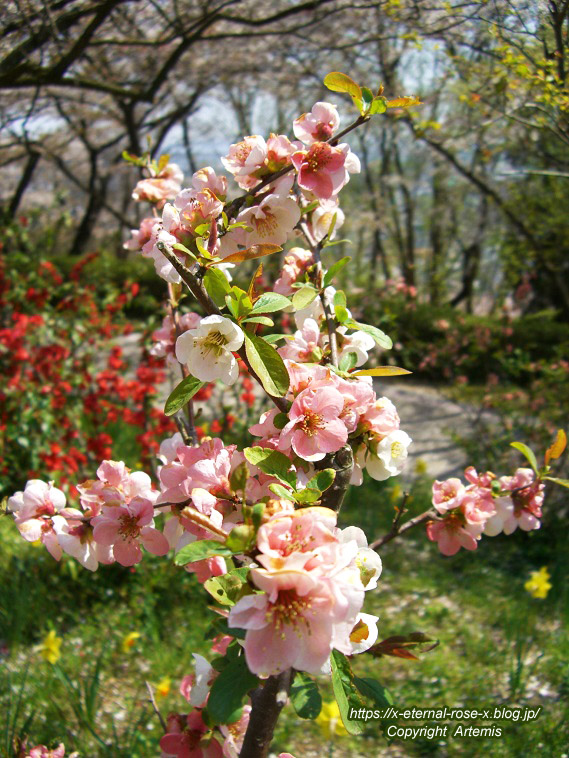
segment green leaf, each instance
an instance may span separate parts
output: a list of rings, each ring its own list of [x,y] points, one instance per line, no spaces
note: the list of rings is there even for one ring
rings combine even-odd
[[[272,344],[284,339],[285,339],[285,335],[281,334],[270,334],[268,335],[263,335],[262,337],[267,343]]]
[[[165,415],[170,416],[174,414],[188,402],[206,383],[189,374],[176,387],[169,396],[165,404],[164,411]]]
[[[211,578],[204,583],[204,587],[216,601],[223,605],[232,606],[243,596],[254,592],[247,583],[247,577],[250,570],[248,567],[240,567],[229,572],[221,576]]]
[[[258,678],[249,671],[243,654],[223,669],[214,681],[210,691],[207,706],[207,711],[212,721],[216,724],[231,724],[239,719],[244,699],[248,692],[255,688],[258,684]]]
[[[245,291],[237,287],[233,286],[225,297],[226,304],[235,319],[241,319],[249,315],[249,314],[252,309],[252,303],[251,299]]]
[[[288,307],[291,305],[291,300],[283,295],[273,292],[269,292],[260,296],[254,304],[251,314],[264,313],[269,313],[278,311]]]
[[[341,305],[336,305],[334,311],[335,309],[335,316],[340,324],[345,324],[351,319],[348,309]]]
[[[374,100],[374,95],[370,89],[366,87],[362,87],[361,90],[362,96],[361,98],[365,107],[365,110],[368,111]]]
[[[227,545],[233,553],[244,553],[250,548],[255,536],[255,531],[252,526],[243,524],[237,526],[232,529],[227,538]]]
[[[358,358],[357,354],[353,352],[348,352],[342,356],[339,366],[339,370],[346,372],[350,370],[356,366]]]
[[[567,488],[569,488],[569,480],[564,479],[560,478],[546,476],[544,479],[555,483]]]
[[[345,292],[342,290],[338,290],[334,295],[333,302],[334,306],[341,306],[346,307],[347,303]]]
[[[337,92],[343,92],[347,93],[351,96],[357,98],[362,99],[362,90],[356,82],[347,75],[340,72],[331,72],[324,78],[323,82],[328,89]]]
[[[175,565],[180,566],[184,566],[189,563],[202,560],[216,556],[231,557],[233,551],[224,545],[226,544],[213,540],[197,540],[181,548],[174,558]]]
[[[299,717],[305,719],[316,719],[320,713],[322,705],[322,698],[319,692],[317,683],[309,676],[305,672],[297,671],[291,688],[290,697],[291,701],[296,712]]]
[[[209,268],[206,273],[203,280],[204,285],[207,292],[217,306],[221,309],[225,304],[225,297],[230,291],[230,286],[226,276],[220,270],[213,268]]]
[[[349,256],[345,256],[333,264],[328,270],[324,276],[323,281],[323,286],[326,287],[330,285],[333,279],[344,267],[352,258]]]
[[[312,303],[319,293],[312,285],[306,285],[296,291],[291,301],[293,306],[296,311],[301,310],[305,308]]]
[[[270,318],[263,316],[258,316],[244,319],[241,323],[254,323],[261,324],[267,326],[274,326],[274,322]]]
[[[327,490],[331,486],[335,479],[336,473],[334,469],[330,468],[320,471],[307,482],[307,487],[315,488],[323,492]]]
[[[292,498],[298,503],[302,505],[308,505],[316,502],[320,500],[321,494],[320,489],[306,488],[298,491],[290,496]]]
[[[295,495],[290,491],[281,485],[276,483],[270,483],[269,488],[278,498],[287,500],[292,501],[295,499]]]
[[[257,375],[267,393],[273,396],[284,396],[288,391],[290,384],[290,378],[283,360],[276,350],[263,339],[245,332],[245,346],[247,357],[253,370]]]
[[[533,452],[528,446],[523,443],[519,442],[513,442],[509,444],[523,454],[530,464],[536,475],[538,472],[537,460]]]
[[[384,113],[387,109],[386,98],[379,96],[374,99],[369,110],[369,114],[372,115],[380,114]]]
[[[385,708],[393,704],[393,699],[390,693],[376,680],[371,678],[365,677],[362,678],[354,676],[353,681],[359,692],[374,703],[379,708]]]
[[[354,683],[354,677],[348,659],[343,654],[336,650],[333,650],[331,656],[332,680],[333,689],[336,700],[338,704],[343,724],[349,733],[353,735],[359,735],[365,730],[365,721],[350,718],[350,713],[352,709],[358,710],[367,706]]]
[[[281,452],[256,446],[256,447],[245,448],[244,453],[246,460],[259,468],[265,473],[275,477],[294,488],[296,487],[296,473],[289,471],[292,465],[290,459]]]
[[[304,215],[309,213],[316,209],[320,204],[318,200],[315,200],[307,205],[301,209],[301,215]]]
[[[249,475],[249,470],[246,462],[242,462],[234,469],[230,476],[230,486],[233,492],[240,491],[244,493]]]
[[[273,425],[278,429],[283,429],[289,421],[289,416],[285,413],[277,413],[273,420]]]
[[[344,325],[350,328],[359,330],[371,335],[375,339],[376,343],[385,349],[391,349],[393,345],[392,341],[386,334],[376,327],[358,322],[352,319],[347,320]]]

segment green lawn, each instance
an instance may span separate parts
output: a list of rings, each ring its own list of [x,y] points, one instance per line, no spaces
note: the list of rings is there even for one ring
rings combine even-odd
[[[421,739],[387,745],[373,721],[363,737],[336,737],[332,746],[327,745],[316,724],[299,720],[290,706],[284,710],[275,739],[276,752],[287,749],[298,758],[329,755],[338,756],[563,756],[569,742],[569,656],[567,570],[567,536],[561,522],[549,517],[540,532],[482,540],[478,551],[444,559],[427,540],[421,527],[409,538],[394,541],[382,549],[384,571],[377,590],[369,594],[365,610],[380,616],[380,638],[421,630],[440,640],[439,646],[416,661],[360,655],[353,663],[357,674],[379,678],[399,707],[494,707],[499,704],[543,706],[539,720],[526,724],[502,723],[502,738]],[[185,702],[176,692],[180,677],[193,671],[191,652],[209,655],[207,597],[194,578],[167,560],[150,557],[133,570],[115,566],[90,574],[68,558],[58,564],[42,549],[23,543],[9,518],[0,518],[0,639],[2,647],[0,690],[0,755],[10,756],[11,737],[26,730],[34,744],[62,740],[84,758],[156,758],[160,727],[147,701],[145,680],[155,685],[168,675],[172,678],[171,693],[157,701],[162,712],[184,710]],[[350,492],[342,513],[343,522],[360,524],[372,539],[388,530],[397,496],[396,485],[369,483]],[[554,585],[546,600],[533,599],[523,587],[530,572],[547,564]],[[60,661],[55,666],[42,659],[39,646],[50,628],[63,638]],[[409,505],[412,514],[428,506],[428,486],[418,481]],[[123,640],[131,631],[141,634],[129,652],[123,651]],[[322,679],[324,700],[332,700],[330,686]]]

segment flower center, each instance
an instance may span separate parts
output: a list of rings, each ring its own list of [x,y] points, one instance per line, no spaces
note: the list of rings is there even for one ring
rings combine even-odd
[[[306,612],[310,610],[312,606],[310,600],[304,597],[299,597],[295,590],[282,590],[278,595],[276,602],[269,605],[266,612],[266,620],[272,624],[277,632],[281,631],[281,636],[284,640],[284,631],[282,631],[285,624],[293,626],[296,630],[301,622],[308,628],[308,621],[305,617]]]
[[[258,234],[262,237],[267,237],[274,233],[278,228],[278,223],[276,217],[268,209],[263,209],[265,213],[264,218],[254,218],[253,221]]]
[[[300,424],[300,428],[304,434],[310,437],[316,434],[317,430],[324,427],[325,425],[321,415],[313,411],[305,410],[303,419]]]
[[[138,537],[140,530],[137,517],[132,515],[125,515],[120,518],[120,526],[118,530],[119,535],[125,540]]]
[[[228,341],[225,335],[218,331],[213,331],[204,337],[198,340],[199,346],[200,344],[202,357],[206,355],[210,352],[212,352],[218,357],[224,352],[224,348]]]
[[[405,448],[400,442],[396,441],[391,444],[391,456],[394,460],[400,457],[404,454]]]

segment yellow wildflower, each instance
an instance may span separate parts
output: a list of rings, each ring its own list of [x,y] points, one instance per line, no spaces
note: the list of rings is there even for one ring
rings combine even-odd
[[[51,630],[44,639],[40,650],[42,657],[50,663],[55,664],[61,656],[60,650],[62,642],[62,638],[58,637],[55,631]]]
[[[171,683],[172,681],[170,677],[164,676],[156,686],[156,692],[157,696],[162,697],[166,697],[170,693],[171,687]]]
[[[122,648],[124,653],[128,653],[132,649],[136,643],[136,640],[141,637],[141,633],[133,631],[126,635],[122,643]]]
[[[525,589],[535,598],[544,599],[547,595],[552,586],[549,580],[551,578],[546,567],[543,567],[538,571],[530,573],[530,578],[524,585]]]
[[[320,727],[325,738],[331,739],[335,736],[346,736],[348,733],[342,722],[338,705],[336,701],[332,701],[327,703],[323,703],[320,715],[316,718],[316,722]]]

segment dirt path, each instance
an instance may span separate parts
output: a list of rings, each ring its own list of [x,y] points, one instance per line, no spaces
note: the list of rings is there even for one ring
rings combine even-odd
[[[402,479],[411,477],[418,460],[424,461],[429,477],[441,479],[461,474],[467,463],[464,452],[454,444],[450,436],[453,432],[467,437],[471,431],[470,411],[466,408],[448,399],[437,388],[407,381],[406,376],[375,383],[378,396],[385,394],[396,405],[401,422],[401,428],[409,434],[413,442],[409,449],[410,460]]]

